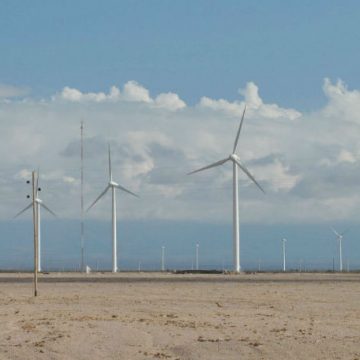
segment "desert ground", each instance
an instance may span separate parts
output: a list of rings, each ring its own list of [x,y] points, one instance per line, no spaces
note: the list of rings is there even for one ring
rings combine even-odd
[[[0,359],[198,359],[360,359],[360,274],[318,274],[302,273],[292,274],[186,275],[162,273],[102,274],[51,274],[39,276],[39,297],[33,297],[33,287],[30,274],[0,274]]]

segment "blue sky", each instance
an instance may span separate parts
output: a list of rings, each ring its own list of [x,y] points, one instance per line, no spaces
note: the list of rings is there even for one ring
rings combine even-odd
[[[106,148],[109,141],[113,147],[114,176],[118,182],[141,195],[140,201],[119,195],[119,228],[124,224],[126,233],[118,232],[122,242],[120,258],[130,267],[134,267],[141,251],[151,267],[158,262],[157,249],[166,244],[170,254],[182,254],[189,263],[195,242],[200,239],[205,263],[219,267],[223,262],[231,264],[231,169],[227,166],[191,177],[185,175],[188,171],[229,155],[245,102],[248,108],[238,152],[267,192],[265,197],[244,178],[240,177],[240,219],[243,238],[242,262],[248,267],[255,266],[259,258],[270,266],[276,266],[278,253],[272,242],[284,235],[297,244],[292,255],[294,265],[301,257],[325,267],[337,252],[329,227],[333,223],[341,230],[350,226],[347,245],[350,262],[359,266],[358,218],[360,199],[357,194],[360,177],[359,115],[360,109],[359,40],[360,5],[359,1],[303,1],[299,2],[269,1],[229,1],[54,1],[2,1],[0,5],[0,123],[1,181],[0,232],[5,240],[0,245],[10,256],[0,258],[0,266],[8,266],[22,253],[24,264],[31,263],[31,235],[26,215],[17,222],[10,222],[10,217],[26,205],[26,180],[33,168],[41,167],[42,199],[60,216],[57,223],[44,216],[43,224],[48,241],[43,240],[46,256],[77,262],[79,203],[79,121],[85,120],[85,201],[88,205],[106,185]],[[101,254],[104,264],[111,256],[103,236],[109,237],[110,198],[106,197],[87,216],[89,263]],[[181,266],[181,258],[168,256],[174,266]],[[59,228],[75,229],[65,235]],[[321,252],[329,241],[326,255]]]
[[[67,85],[87,91],[100,91],[113,85],[135,80],[157,93],[168,91],[176,92],[189,103],[195,103],[202,96],[234,98],[240,85],[252,80],[260,87],[263,95],[268,101],[302,109],[317,109],[325,100],[320,87],[324,77],[341,78],[351,87],[356,87],[360,80],[357,68],[360,58],[358,25],[360,8],[358,1],[305,1],[289,3],[282,1],[123,1],[50,1],[33,1],[27,4],[20,1],[2,1],[0,16],[1,31],[0,43],[4,56],[0,60],[0,78],[2,82],[30,87],[34,96],[50,95]]]

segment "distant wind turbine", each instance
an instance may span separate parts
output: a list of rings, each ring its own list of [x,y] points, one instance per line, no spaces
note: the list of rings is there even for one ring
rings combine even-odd
[[[199,245],[197,242],[196,247],[196,254],[195,265],[195,269],[198,270],[199,270]]]
[[[282,240],[282,244],[283,260],[283,272],[287,271],[286,270],[286,243],[287,241],[284,237]]]
[[[41,220],[40,211],[41,207],[42,207],[51,214],[56,217],[56,214],[46,206],[43,202],[39,197],[39,191],[40,193],[41,189],[39,186],[39,179],[40,175],[38,170],[38,175],[36,181],[36,191],[35,198],[37,217],[38,240],[38,272],[41,272]],[[33,205],[32,201],[31,203],[13,217],[16,218],[29,209],[33,206]]]
[[[242,162],[240,162],[240,157],[236,153],[238,142],[244,119],[246,108],[245,106],[240,124],[235,140],[232,152],[229,156],[223,159],[194,171],[190,172],[188,175],[192,174],[215,167],[222,165],[230,160],[233,164],[233,261],[234,271],[238,273],[241,269],[240,264],[240,245],[239,222],[238,193],[238,167],[248,176],[263,193],[265,193],[263,189],[255,179]]]
[[[107,193],[110,188],[112,192],[112,272],[116,273],[118,269],[117,264],[117,226],[116,222],[117,218],[116,213],[116,189],[119,189],[136,197],[139,196],[130,191],[113,181],[112,177],[111,154],[110,144],[108,150],[109,172],[109,181],[107,186],[105,189],[95,200],[88,208],[86,211],[88,211]]]
[[[343,236],[348,230],[348,229],[343,232],[340,234],[333,228],[331,226],[331,229],[336,236],[338,241],[339,241],[339,269],[341,273],[343,271],[343,267],[342,250],[342,244]]]

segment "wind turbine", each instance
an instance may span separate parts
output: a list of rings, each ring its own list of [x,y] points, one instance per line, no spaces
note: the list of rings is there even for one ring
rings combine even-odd
[[[112,196],[112,272],[116,273],[118,269],[117,264],[117,229],[116,218],[117,220],[116,211],[116,189],[119,189],[136,197],[139,196],[130,191],[113,181],[112,177],[111,154],[110,144],[108,150],[109,172],[109,181],[107,186],[105,189],[95,200],[88,208],[86,211],[89,211],[111,188]]]
[[[39,191],[40,193],[41,189],[39,186],[39,179],[40,175],[38,170],[38,175],[36,181],[36,187],[35,200],[36,206],[37,220],[38,242],[38,272],[41,272],[41,218],[40,211],[41,207],[42,207],[51,214],[56,217],[56,215],[52,210],[47,207],[39,197]],[[13,217],[16,218],[29,209],[33,206],[33,205],[32,201],[31,203]]]
[[[161,249],[161,271],[164,272],[165,270],[165,246],[162,246]]]
[[[341,273],[343,270],[342,252],[342,244],[343,236],[348,230],[348,229],[343,232],[340,234],[333,228],[331,226],[331,229],[336,236],[338,241],[339,241],[339,269]]]
[[[286,270],[286,243],[287,241],[284,237],[282,240],[282,244],[283,260],[283,272],[287,271]]]
[[[196,265],[195,268],[197,270],[199,270],[199,245],[197,242],[196,247],[196,257],[195,261],[196,259],[195,263]]]
[[[263,189],[248,170],[242,162],[240,162],[240,157],[236,153],[238,142],[244,119],[246,109],[246,105],[243,112],[243,113],[238,131],[236,136],[232,152],[229,156],[223,159],[194,171],[190,172],[188,175],[192,174],[215,167],[222,165],[227,162],[231,161],[233,165],[233,264],[235,272],[239,273],[241,268],[240,265],[240,245],[239,222],[238,192],[238,167],[248,176],[263,193],[266,193]]]

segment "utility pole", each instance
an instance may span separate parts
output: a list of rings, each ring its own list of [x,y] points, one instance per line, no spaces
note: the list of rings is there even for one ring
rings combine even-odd
[[[32,171],[32,198],[33,216],[34,238],[34,296],[36,297],[38,294],[37,288],[38,278],[38,232],[37,223],[38,225],[37,218],[38,214],[37,213],[38,208],[36,202],[36,191],[35,187],[36,187],[35,179],[36,175],[35,171]]]
[[[83,149],[83,130],[84,126],[83,125],[83,121],[81,121],[81,127],[80,125],[81,135],[81,269],[82,273],[84,270],[84,196],[83,191],[84,185],[83,162],[84,158]]]

